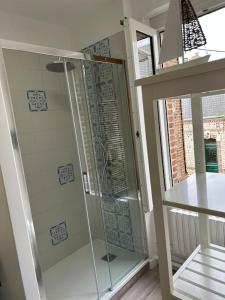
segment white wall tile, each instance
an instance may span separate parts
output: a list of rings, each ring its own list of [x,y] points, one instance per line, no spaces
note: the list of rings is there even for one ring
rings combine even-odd
[[[8,77],[16,123],[18,131],[18,136],[21,149],[31,207],[40,255],[41,265],[45,269],[56,263],[59,260],[75,251],[89,242],[86,214],[84,203],[83,188],[77,148],[68,98],[65,74],[52,73],[46,70],[46,64],[56,58],[36,54],[11,51],[5,56]],[[29,110],[27,95],[27,90],[38,90],[45,91],[47,97],[48,111],[30,112]],[[55,246],[51,244],[50,228],[64,221],[67,223],[68,239]],[[71,163],[73,164],[75,181],[64,185],[60,185],[58,177],[58,167]],[[90,215],[93,222],[96,218],[97,214],[94,210]],[[98,225],[92,229],[96,234]],[[93,203],[90,206],[93,210],[95,206]]]
[[[79,235],[70,236],[65,242],[58,245],[50,248],[52,250],[45,249],[44,251],[40,251],[40,256],[42,257],[41,264],[43,270],[45,270],[56,264],[60,260],[74,252],[74,245],[77,245],[77,249],[81,248],[85,243],[86,241],[85,232],[83,232]]]

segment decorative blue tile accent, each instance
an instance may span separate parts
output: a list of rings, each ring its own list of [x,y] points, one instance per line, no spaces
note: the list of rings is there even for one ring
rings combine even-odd
[[[129,201],[125,199],[121,198],[122,199],[116,199],[116,205],[115,203],[116,208],[116,212],[121,215],[128,216],[130,215],[130,212]]]
[[[120,241],[119,232],[116,230],[112,230],[108,228],[107,231],[107,241],[112,244],[115,245],[119,246],[120,245]]]
[[[110,48],[110,42],[108,38],[106,38],[102,40],[82,50],[84,51],[82,52],[95,54],[108,57],[111,57]]]
[[[43,111],[47,111],[48,109],[48,107],[46,95],[45,91],[35,90],[28,90],[27,93],[27,97],[29,106],[29,110],[32,112]]]
[[[65,221],[58,224],[57,225],[50,228],[50,234],[53,247],[64,241],[68,239],[68,233],[66,223]]]
[[[132,232],[130,221],[129,217],[123,216],[118,216],[118,225],[120,232],[126,233],[127,234],[131,234]]]
[[[123,233],[118,234],[120,235],[120,246],[131,251],[134,251],[134,244],[132,235],[130,235]]]
[[[104,211],[111,212],[115,212],[115,202],[113,200],[109,201],[106,201],[106,199],[103,203],[103,207]]]
[[[107,212],[105,210],[104,215],[104,219],[106,227],[112,229],[117,229],[117,223],[118,223],[116,214]]]
[[[109,39],[107,38],[104,39],[95,44],[95,52],[99,54],[98,55],[111,57],[110,48]]]
[[[58,173],[59,183],[62,185],[72,182],[75,180],[73,164],[69,164],[62,166],[58,167]]]

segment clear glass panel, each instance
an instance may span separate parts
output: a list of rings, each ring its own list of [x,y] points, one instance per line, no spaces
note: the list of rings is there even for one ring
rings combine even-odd
[[[55,57],[11,50],[4,50],[4,56],[17,131],[19,146],[24,168],[37,243],[47,296],[47,300],[63,299],[98,299],[96,281],[89,234],[80,164],[80,160],[77,141],[74,132],[74,125],[71,113],[67,84],[63,64],[58,62],[53,64]],[[78,65],[77,72],[80,72],[79,61],[75,63]]]
[[[204,131],[205,147],[206,169],[207,172],[211,172],[218,173],[218,172],[225,173],[225,123],[224,119],[225,113],[225,91],[221,90],[216,92],[206,93],[202,98],[203,122]]]
[[[79,147],[81,155],[81,161],[83,177],[85,182],[85,186],[86,202],[89,220],[95,264],[95,266],[97,273],[98,288],[101,296],[105,294],[108,290],[112,288],[112,283],[110,275],[109,265],[106,254],[108,253],[105,232],[105,225],[103,220],[102,207],[99,178],[98,179],[96,164],[96,156],[93,141],[93,129],[91,126],[89,115],[89,109],[87,101],[87,97],[84,78],[85,74],[81,62],[74,60],[69,61],[75,66],[75,69],[67,73],[67,77],[70,91],[71,91],[72,106],[71,108],[74,114],[74,119],[75,125],[78,130],[79,142]]]
[[[85,83],[88,119],[84,110],[84,103],[85,99],[78,98],[80,119],[82,119],[82,132],[86,157],[87,169],[90,185],[90,194],[92,198],[88,205],[90,212],[97,211],[97,222],[91,226],[98,279],[102,291],[109,273],[111,288],[140,262],[144,258],[143,241],[141,226],[141,220],[139,203],[137,191],[136,173],[129,115],[129,109],[127,95],[126,84],[123,66],[114,64],[86,61],[84,63],[84,79]],[[88,153],[92,147],[94,153]],[[93,172],[93,165],[95,169]]]
[[[140,78],[147,77],[148,77],[154,74],[155,72],[154,56],[153,49],[153,41],[152,37],[145,34],[137,31],[137,44],[138,52],[139,64],[139,68]]]

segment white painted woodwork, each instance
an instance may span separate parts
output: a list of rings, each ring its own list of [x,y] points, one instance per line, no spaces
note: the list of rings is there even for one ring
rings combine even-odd
[[[218,267],[221,262],[220,257],[225,260],[225,253],[220,251],[222,250],[219,247],[209,245],[209,248],[203,249],[199,246],[193,253],[190,257],[177,272],[174,277],[174,289],[182,293],[181,287],[183,287],[183,291],[185,295],[188,294],[192,299],[225,299],[225,274],[224,263],[220,266],[220,270],[218,270]],[[186,288],[186,282],[190,285],[188,290]],[[215,249],[210,248],[215,247]],[[207,294],[207,298],[202,298],[206,297]]]
[[[171,259],[169,237],[167,215],[167,209],[163,207],[162,203],[161,203],[164,192],[164,188],[162,166],[162,162],[160,146],[160,140],[158,122],[158,118],[157,103],[153,103],[156,105],[148,105],[147,110],[144,102],[145,125],[147,136],[147,143],[149,164],[150,176],[152,191],[152,195],[154,195],[153,204],[155,209],[154,214],[155,225],[157,233],[156,238],[157,238],[159,261],[159,266],[161,285],[163,285],[162,294],[163,299],[169,300],[174,298],[170,296],[170,291],[172,287],[172,274]],[[146,100],[145,90],[143,90],[143,96]],[[160,154],[157,157],[156,153]],[[151,143],[153,139],[155,142]],[[157,131],[157,135],[155,134]]]
[[[194,156],[195,154],[195,170],[197,174],[203,174],[206,172],[205,159],[205,150],[204,135],[203,122],[202,101],[201,94],[193,94],[191,97],[192,122],[193,128]],[[202,246],[208,246],[209,242],[209,229],[208,216],[203,214],[199,213],[198,217],[200,238],[200,242]],[[203,196],[203,202],[204,200],[204,193]]]
[[[166,205],[179,208],[207,214],[221,217],[225,217],[225,174],[221,173],[210,173],[206,172],[192,175],[172,188],[165,192],[164,201],[162,202]]]
[[[146,101],[150,102],[156,99],[166,98],[179,96],[199,93],[219,90],[225,88],[225,59],[215,60],[217,61],[208,62],[198,65],[161,74],[137,80],[136,81],[136,86],[142,86],[144,91],[146,89]]]
[[[188,296],[193,300],[197,300],[201,299],[208,300],[220,300],[224,299],[223,297],[216,295],[213,293],[205,290],[201,288],[183,280],[179,279],[178,278],[176,285],[176,291],[181,292],[184,296]],[[182,298],[180,299],[183,299],[183,295]]]
[[[137,155],[140,180],[140,187],[143,206],[145,211],[152,211],[153,206],[152,203],[151,192],[151,188],[149,180],[150,176],[148,166],[148,162],[146,141],[145,126],[144,121],[142,116],[144,115],[143,109],[142,98],[142,92],[141,87],[135,87],[135,80],[140,77],[140,69],[138,53],[137,38],[137,32],[140,32],[152,37],[154,40],[154,45],[157,45],[157,32],[153,29],[145,24],[139,22],[131,18],[124,19],[124,30],[126,43],[127,59],[127,64],[129,81],[131,106],[131,111],[133,120],[134,128],[134,132],[140,132],[141,134],[139,138],[135,137],[135,143]],[[158,50],[155,46],[155,59],[157,59]]]
[[[225,174],[206,173],[204,169],[203,148],[202,120],[194,120],[194,135],[196,140],[200,132],[200,141],[195,141],[196,167],[197,174],[193,175],[176,186],[165,192],[163,177],[163,173],[157,105],[156,99],[165,99],[179,97],[186,95],[191,95],[192,100],[192,104],[198,106],[198,113],[193,113],[194,118],[200,118],[200,96],[193,95],[196,94],[217,91],[225,88],[225,59],[194,66],[142,79],[136,81],[136,86],[142,86],[144,111],[149,163],[151,178],[152,193],[158,248],[160,276],[163,300],[174,299],[184,299],[188,297],[191,299],[205,299],[210,300],[225,299],[225,283],[210,277],[213,275],[213,270],[225,272],[225,263],[221,257],[221,253],[224,253],[224,249],[208,243],[207,218],[200,216],[200,231],[202,235],[207,235],[200,241],[204,247],[199,246],[188,259],[175,275],[173,281],[172,279],[170,250],[167,217],[165,211],[168,206],[180,208],[206,214],[225,217]],[[195,272],[186,268],[192,261],[194,262],[213,269],[211,272],[204,274]],[[212,249],[217,252],[209,251],[206,249]]]
[[[211,267],[198,263],[194,261],[192,261],[187,267],[187,269],[198,274],[200,274],[215,280],[217,281],[225,284],[225,273],[221,271],[219,271]]]

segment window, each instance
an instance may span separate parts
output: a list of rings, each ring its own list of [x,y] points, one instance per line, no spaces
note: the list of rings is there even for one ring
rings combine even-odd
[[[137,31],[137,46],[138,50],[139,66],[140,78],[147,77],[153,75],[155,72],[155,67],[153,51],[153,41],[152,37],[145,34]]]
[[[165,107],[165,112],[167,123],[166,130],[168,137],[168,142],[167,151],[170,158],[170,162],[171,184],[176,184],[183,180],[195,172],[193,138],[191,108],[191,101],[188,97],[181,99],[167,99]],[[220,92],[220,94],[211,95],[207,95],[202,98],[204,125],[205,151],[206,157],[206,165],[207,171],[218,172],[225,172],[225,92]],[[191,60],[207,54],[211,55],[210,60],[220,59],[225,57],[225,42],[218,33],[219,28],[225,25],[225,8],[224,8],[202,16],[199,19],[207,40],[207,45],[203,48],[190,51],[184,55],[186,60]],[[173,66],[179,63],[178,59],[173,60],[165,63],[163,67]],[[160,43],[163,37],[163,32],[159,32]]]
[[[210,56],[210,60],[214,60],[224,58],[225,56],[225,39],[221,38],[221,36],[220,32],[225,26],[225,8],[223,8],[204,15],[198,18],[202,27],[206,37],[207,43],[204,47],[200,47],[200,49],[193,50],[189,52],[185,53],[185,58],[188,60],[194,59],[209,54]]]
[[[209,172],[220,172],[225,173],[225,92],[221,91],[219,92],[214,92],[214,94],[211,93],[202,97],[203,124],[205,144],[205,148],[206,170]],[[190,99],[182,100],[182,106],[183,124],[185,155],[186,159],[187,175],[191,175],[195,171],[194,160],[194,151],[192,129],[191,110],[191,106]]]

